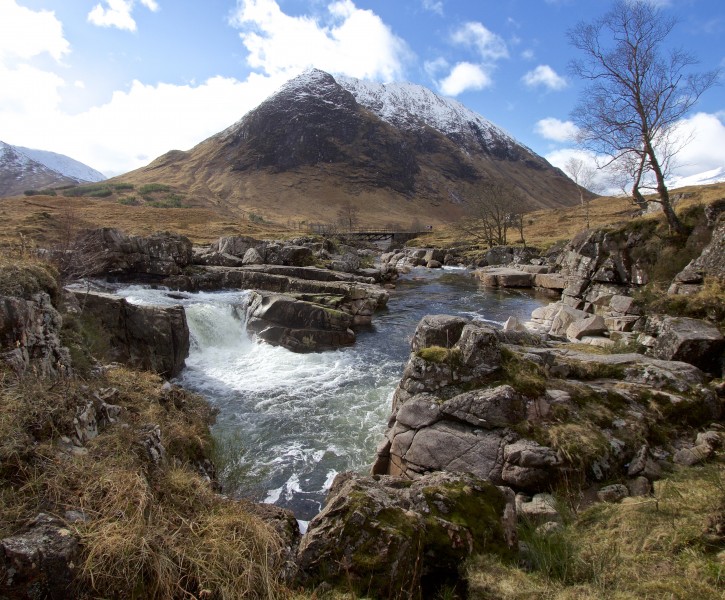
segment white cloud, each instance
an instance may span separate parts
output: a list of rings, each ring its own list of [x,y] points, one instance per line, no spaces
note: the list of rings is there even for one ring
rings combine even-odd
[[[721,167],[725,168],[725,115],[721,113],[716,114],[702,113],[697,113],[681,121],[678,125],[677,131],[680,139],[690,140],[675,157],[674,173],[681,177],[688,176]]]
[[[521,52],[521,58],[525,60],[533,60],[535,56],[535,54],[532,49],[528,49]]]
[[[552,117],[539,120],[535,125],[534,130],[536,133],[547,139],[558,142],[563,142],[574,141],[578,131],[578,129],[574,123],[570,121],[562,121]]]
[[[351,0],[341,0],[330,3],[327,7],[328,17],[290,16],[282,12],[276,0],[239,0],[237,9],[232,18],[232,23],[241,29],[240,37],[249,53],[247,63],[269,75],[285,74],[291,77],[311,65],[336,74],[340,73],[356,77],[389,81],[402,77],[404,65],[411,53],[404,41],[393,34],[389,27],[372,11],[357,8]]]
[[[15,0],[0,0],[0,60],[15,59],[27,60],[45,53],[49,54],[55,61],[60,62],[64,56],[70,52],[70,45],[63,35],[62,23],[57,19],[54,12],[43,10],[37,12],[18,5]],[[4,79],[2,88],[6,86]]]
[[[454,44],[471,47],[475,49],[483,60],[493,61],[509,57],[506,43],[501,37],[487,29],[484,25],[479,22],[467,22],[452,34],[451,39]]]
[[[87,20],[93,24],[102,27],[114,27],[121,30],[136,31],[137,27],[136,23],[132,16],[135,0],[104,0],[106,6],[101,2],[94,6],[87,16]],[[159,4],[154,0],[140,0],[140,3],[151,11],[155,12],[159,10]]]
[[[674,158],[668,185],[683,185],[686,177],[695,183],[703,173],[725,173],[725,114],[697,113],[677,124],[677,134],[680,139],[689,141]],[[571,148],[564,148],[549,153],[544,157],[553,165],[563,169],[570,157],[580,158],[588,165],[595,168],[608,162],[605,156],[598,157],[587,151]],[[596,181],[600,188],[610,194],[622,193],[621,184],[613,183],[622,179],[610,169],[602,169],[597,172]],[[625,188],[630,185],[630,181],[624,181]]]
[[[442,93],[449,96],[456,96],[468,90],[479,90],[489,86],[492,82],[490,77],[483,69],[480,65],[464,62],[457,64],[446,78],[439,82],[439,87]]]
[[[135,80],[128,91],[114,93],[110,101],[80,114],[71,115],[61,112],[59,91],[65,83],[55,75],[24,72],[25,78],[10,80],[11,86],[0,88],[0,129],[3,133],[3,141],[67,154],[109,175],[119,174],[142,166],[171,149],[187,149],[234,123],[283,84],[283,79],[252,75],[244,83],[232,78],[214,77],[198,85],[181,86],[168,84],[147,85]],[[35,87],[32,92],[20,87],[29,82]],[[15,90],[15,96],[7,96],[10,89]],[[0,68],[0,78],[5,81],[5,74]],[[43,115],[42,122],[38,123],[38,115]]]
[[[522,81],[529,87],[533,88],[538,86],[542,86],[550,90],[559,90],[564,89],[567,85],[566,79],[559,75],[548,65],[539,65],[533,70],[528,72],[523,76]]]
[[[449,68],[449,64],[447,60],[442,57],[436,59],[431,61],[424,61],[424,69],[427,74],[433,79],[437,77],[439,73]]]
[[[422,0],[424,9],[437,14],[443,16],[444,12],[444,6],[442,0]]]

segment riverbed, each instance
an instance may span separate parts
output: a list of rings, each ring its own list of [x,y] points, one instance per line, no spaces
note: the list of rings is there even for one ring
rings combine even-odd
[[[550,301],[532,291],[493,290],[481,288],[465,269],[430,270],[419,268],[401,277],[392,293],[386,310],[375,315],[372,325],[358,332],[355,346],[325,353],[297,354],[256,341],[245,332],[246,292],[178,293],[132,285],[117,292],[133,303],[161,305],[181,304],[185,307],[191,335],[191,350],[184,370],[175,382],[206,397],[219,410],[214,432],[226,466],[220,476],[226,492],[290,508],[302,522],[316,515],[336,474],[345,470],[367,471],[387,424],[393,392],[409,355],[409,343],[418,321],[427,314],[452,314],[465,316],[500,325],[511,315],[527,320],[532,310]]]

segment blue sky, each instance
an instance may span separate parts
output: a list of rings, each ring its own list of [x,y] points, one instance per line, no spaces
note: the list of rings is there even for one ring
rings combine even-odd
[[[569,116],[582,87],[568,72],[567,65],[575,55],[565,32],[580,20],[590,21],[604,13],[611,3],[602,0],[128,0],[0,0],[0,141],[64,153],[112,176],[143,165],[170,149],[186,149],[235,122],[285,82],[310,65],[334,73],[381,81],[404,80],[422,84],[475,110],[557,165],[575,153]],[[702,69],[725,67],[725,3],[721,0],[651,0],[680,21],[671,40],[698,57]],[[682,154],[678,174],[684,176],[725,166],[725,88],[718,86],[705,95],[682,129],[695,135],[693,141]]]

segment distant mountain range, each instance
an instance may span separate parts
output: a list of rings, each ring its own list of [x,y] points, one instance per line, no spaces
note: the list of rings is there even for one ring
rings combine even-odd
[[[67,156],[48,151],[32,149],[11,145],[0,141],[0,197],[21,195],[25,190],[50,188],[56,186],[95,182],[107,179],[104,175],[88,166]]]
[[[330,222],[341,205],[352,202],[359,208],[361,219],[371,223],[408,223],[414,218],[437,223],[454,219],[490,178],[503,178],[515,185],[522,193],[530,209],[573,205],[580,200],[577,186],[559,170],[498,127],[456,101],[440,97],[425,87],[408,83],[382,84],[335,76],[313,68],[294,79],[235,124],[187,151],[170,151],[147,166],[114,179],[138,184],[165,183],[186,194],[187,202],[224,209],[253,211],[277,220],[283,217]]]

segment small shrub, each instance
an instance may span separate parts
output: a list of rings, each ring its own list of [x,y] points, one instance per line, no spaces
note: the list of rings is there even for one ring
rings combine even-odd
[[[135,196],[125,196],[118,199],[118,203],[122,205],[129,206],[137,206],[139,203],[136,198]]]
[[[131,183],[119,182],[117,183],[109,183],[108,185],[112,188],[117,191],[124,191],[133,190],[135,186]]]
[[[146,195],[155,193],[160,192],[170,192],[172,191],[170,186],[164,184],[154,183],[142,185],[138,190],[141,195]]]
[[[249,215],[249,219],[252,223],[256,223],[260,224],[265,222],[265,220],[262,216],[255,213],[250,213]]]
[[[548,429],[548,436],[552,447],[561,453],[567,462],[584,470],[588,469],[597,460],[609,454],[609,444],[606,437],[595,427],[585,422],[583,423],[570,423],[556,424]]]

